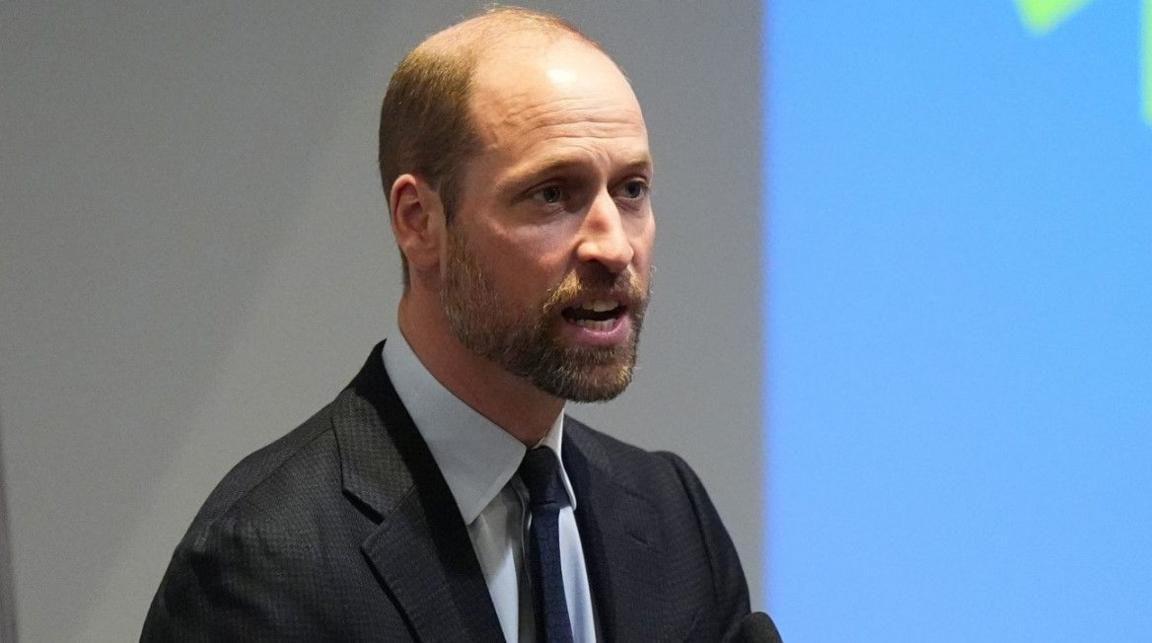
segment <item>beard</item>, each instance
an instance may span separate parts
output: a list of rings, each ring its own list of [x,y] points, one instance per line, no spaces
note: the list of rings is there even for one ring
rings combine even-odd
[[[511,373],[527,379],[542,391],[559,398],[580,402],[598,402],[613,399],[625,390],[631,381],[636,359],[639,337],[649,293],[631,270],[615,275],[595,263],[590,265],[585,275],[573,270],[532,308],[507,303],[467,248],[464,236],[450,226],[448,230],[448,266],[440,295],[441,303],[454,334],[465,347],[482,357],[498,364]],[[631,330],[626,342],[611,346],[588,346],[570,345],[564,341],[558,325],[568,323],[560,313],[577,300],[591,296],[610,296],[628,304],[624,314],[631,316]]]

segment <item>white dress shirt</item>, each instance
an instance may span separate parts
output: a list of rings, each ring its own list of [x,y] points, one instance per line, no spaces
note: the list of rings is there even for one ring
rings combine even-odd
[[[526,446],[452,394],[429,373],[398,330],[394,329],[383,346],[383,360],[391,382],[430,450],[454,498],[467,529],[506,640],[526,642],[535,641],[535,621],[525,553],[530,514],[526,511],[527,491],[515,474],[526,452]],[[596,641],[596,628],[585,562],[574,511],[577,502],[561,460],[560,473],[568,501],[559,513],[559,538],[566,599],[575,641]],[[551,449],[560,459],[563,430],[562,411],[538,446]]]

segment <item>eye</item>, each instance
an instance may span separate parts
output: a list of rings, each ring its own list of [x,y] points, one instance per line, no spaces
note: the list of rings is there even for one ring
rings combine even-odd
[[[548,185],[539,189],[534,193],[533,197],[540,202],[547,205],[554,205],[563,202],[567,197],[565,189],[559,185]]]
[[[638,200],[647,196],[650,190],[648,183],[642,179],[631,179],[621,184],[618,193],[621,198],[632,200]]]

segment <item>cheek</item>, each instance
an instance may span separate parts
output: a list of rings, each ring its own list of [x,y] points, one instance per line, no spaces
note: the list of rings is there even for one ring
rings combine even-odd
[[[568,269],[571,250],[566,244],[564,235],[542,226],[493,231],[476,251],[483,253],[488,271],[494,281],[498,282],[511,296],[524,301],[535,301],[562,279]]]
[[[526,266],[535,265],[539,269],[554,264],[572,254],[579,227],[579,220],[573,217],[563,217],[540,223],[491,227],[487,232],[487,237],[491,242],[491,250],[496,254],[505,256],[508,262]]]

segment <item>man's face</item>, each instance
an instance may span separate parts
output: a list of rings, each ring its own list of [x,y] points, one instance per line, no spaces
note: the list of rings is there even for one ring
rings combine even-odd
[[[476,75],[471,107],[483,148],[466,166],[442,261],[441,301],[456,335],[465,346],[558,397],[580,401],[613,399],[630,383],[641,323],[648,298],[651,249],[655,230],[648,189],[652,171],[644,120],[630,87],[611,61],[588,46],[564,39],[529,51],[511,51],[481,63]]]

